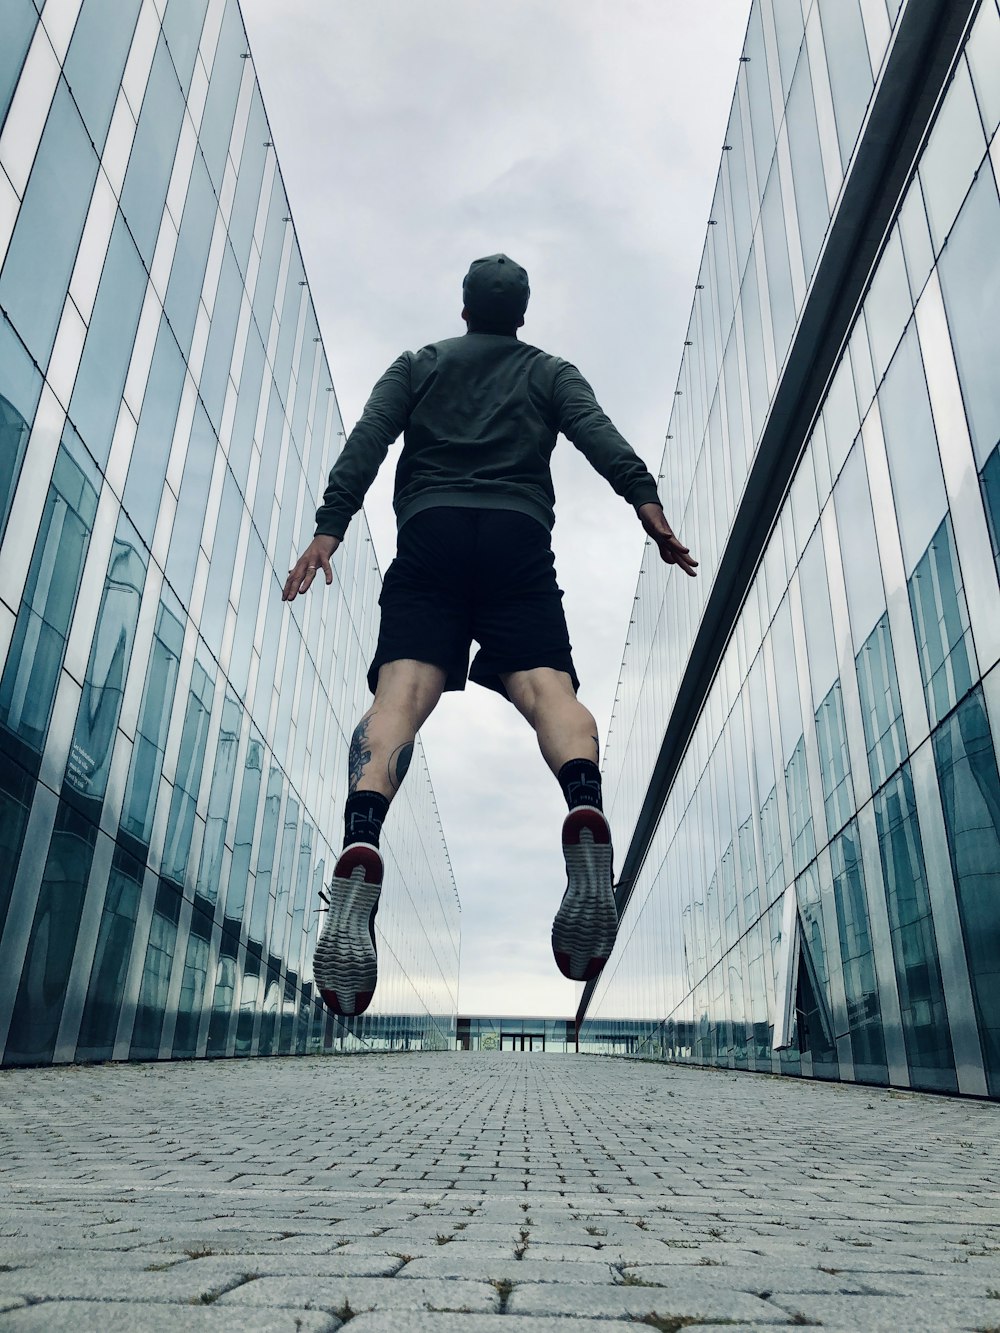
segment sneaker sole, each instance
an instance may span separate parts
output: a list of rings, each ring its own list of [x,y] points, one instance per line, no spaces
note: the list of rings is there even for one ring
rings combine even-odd
[[[618,920],[612,882],[612,849],[610,829],[602,813],[594,808],[580,807],[568,813],[563,825],[562,839],[567,875],[567,887],[552,926],[552,948],[556,963],[563,975],[575,981],[590,981],[600,973],[612,951],[617,934]]]
[[[381,891],[383,864],[377,849],[366,844],[355,844],[345,849],[337,861],[328,894],[329,906],[313,958],[313,969],[316,986],[329,1009],[337,1016],[348,1017],[360,1015],[370,1006],[377,984],[377,955],[374,932],[374,922]]]

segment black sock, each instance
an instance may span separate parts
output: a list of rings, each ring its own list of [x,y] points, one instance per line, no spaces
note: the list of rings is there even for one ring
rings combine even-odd
[[[390,803],[388,798],[378,792],[358,790],[347,796],[345,811],[345,835],[344,846],[359,842],[369,844],[377,848],[382,827]]]
[[[569,808],[572,809],[578,806],[588,806],[603,810],[600,770],[594,762],[581,758],[568,761],[561,767],[557,776]]]

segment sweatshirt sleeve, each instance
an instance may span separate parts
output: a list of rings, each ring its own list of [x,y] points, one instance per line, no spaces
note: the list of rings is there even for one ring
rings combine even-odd
[[[600,407],[590,385],[573,364],[563,362],[557,370],[554,382],[553,397],[559,429],[587,459],[590,463],[628,503],[636,507],[646,503],[660,503],[655,480],[641,460]]]
[[[366,494],[387,454],[389,448],[406,426],[411,409],[410,356],[404,352],[388,369],[374,386],[363,412],[331,469],[321,505],[316,514],[316,534],[342,538],[351,519],[361,508]]]

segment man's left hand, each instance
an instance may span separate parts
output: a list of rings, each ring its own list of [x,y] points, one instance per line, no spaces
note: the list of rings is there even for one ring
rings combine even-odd
[[[666,563],[676,565],[691,577],[696,577],[696,570],[699,562],[691,557],[689,550],[673,532],[660,505],[653,503],[647,503],[638,507],[637,514],[645,530],[657,546],[662,560]]]
[[[308,591],[319,569],[323,570],[327,586],[332,584],[333,577],[330,559],[340,544],[340,538],[316,534],[309,546],[289,572],[283,589],[282,600],[290,602],[299,594]]]

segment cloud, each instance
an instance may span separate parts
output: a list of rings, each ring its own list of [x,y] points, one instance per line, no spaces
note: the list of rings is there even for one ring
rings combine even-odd
[[[460,333],[461,279],[471,258],[502,248],[527,266],[533,287],[525,338],[580,365],[609,415],[657,474],[747,16],[747,1],[609,0],[336,0],[242,0],[242,8],[341,408],[349,427],[358,416],[373,382],[402,349]],[[577,989],[558,975],[548,944],[550,924],[565,882],[558,837],[563,802],[525,724],[503,701],[473,686],[461,697],[448,696],[422,733],[463,908],[461,1003],[464,1012],[573,1014]],[[635,516],[564,440],[553,458],[558,510],[554,546],[583,694],[606,735],[644,540]],[[382,571],[394,550],[391,456],[365,502]]]

